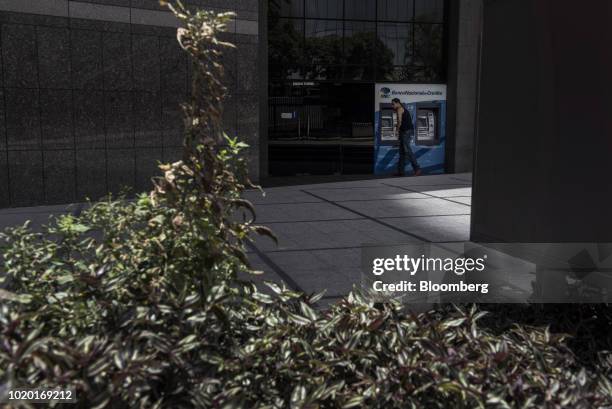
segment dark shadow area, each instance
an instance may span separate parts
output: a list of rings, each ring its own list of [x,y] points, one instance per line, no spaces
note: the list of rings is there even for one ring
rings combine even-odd
[[[600,353],[612,351],[612,307],[605,304],[535,304],[531,305],[509,304],[482,304],[479,308],[491,312],[481,320],[480,324],[497,334],[505,332],[517,325],[549,327],[551,333],[561,333],[569,335],[568,345],[572,351],[583,365],[593,368],[602,366],[607,369],[608,373],[612,375],[612,362],[609,355],[607,361],[602,361]]]
[[[478,135],[476,143],[472,229],[472,241],[534,242],[612,242],[612,186],[608,180],[612,170],[610,155],[612,148],[610,109],[612,102],[610,71],[612,67],[612,51],[605,45],[612,35],[609,2],[590,2],[588,7],[575,7],[573,3],[553,1],[502,0],[485,2],[482,52]]]

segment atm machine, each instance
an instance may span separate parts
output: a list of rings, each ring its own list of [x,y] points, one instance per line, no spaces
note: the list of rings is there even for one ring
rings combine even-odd
[[[414,143],[418,146],[434,146],[440,143],[440,112],[439,107],[432,104],[417,104],[416,111],[416,119],[414,123],[415,132],[414,136],[415,138]]]
[[[380,107],[381,116],[380,117],[380,135],[382,141],[397,141],[398,139],[397,130],[396,132],[398,122],[396,113],[393,109],[392,104],[381,104]]]
[[[395,85],[381,84],[376,87],[375,104],[375,160],[374,173],[378,175],[390,175],[397,172],[399,157],[399,138],[397,134],[398,117],[392,107],[391,100],[397,96],[401,101],[412,119],[414,132],[410,144],[423,173],[427,175],[445,173],[446,107],[445,95],[446,87],[442,85],[419,85],[403,84]],[[410,175],[413,171],[411,164],[406,160],[406,174]]]

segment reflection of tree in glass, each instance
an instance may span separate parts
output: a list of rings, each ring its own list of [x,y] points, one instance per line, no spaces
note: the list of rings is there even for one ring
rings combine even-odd
[[[373,68],[376,67],[376,79],[392,81],[438,82],[443,79],[444,71],[442,54],[443,32],[441,24],[415,24],[413,39],[410,27],[404,38],[397,34],[387,39],[389,45],[369,31],[357,31],[342,39],[342,25],[339,30],[333,24],[327,27],[323,25],[320,31],[316,31],[304,38],[304,20],[281,18],[281,8],[291,4],[290,0],[270,0],[269,19],[269,59],[271,75],[282,78],[329,79],[333,80],[340,79],[358,80],[374,78]],[[345,36],[349,32],[345,29]]]
[[[379,75],[385,75],[393,70],[393,62],[394,56],[392,51],[386,47],[384,43],[372,33],[364,32],[358,32],[353,35],[345,39],[346,61],[347,66],[345,74],[345,78],[374,78],[373,67],[371,63],[372,57],[376,63]],[[368,66],[362,67],[354,67],[359,64]]]
[[[392,56],[391,62],[387,65],[381,62],[378,72],[378,79],[392,81],[397,80],[401,80],[402,67],[412,64],[412,50],[413,46],[412,39],[413,31],[412,24],[406,23],[379,23],[377,36],[384,45],[384,50]]]
[[[443,60],[442,56],[443,40],[443,33],[442,26],[438,24],[419,24],[415,26],[415,38],[414,57],[413,61],[415,66],[411,75],[414,79],[420,81],[440,81],[443,77]]]
[[[307,38],[305,48],[309,58],[305,76],[310,79],[362,79],[373,78],[373,70],[372,57],[378,65],[378,72],[385,74],[393,70],[393,52],[386,47],[382,41],[369,32],[356,32],[351,36],[344,38],[344,45],[341,36],[333,34],[325,36]]]
[[[344,60],[342,50],[342,38],[335,34],[331,34],[322,36],[307,38],[305,44],[305,50],[308,57],[305,77],[311,79],[337,79],[342,77],[342,67]]]
[[[287,78],[294,73],[300,72],[304,54],[303,45],[303,32],[297,29],[293,22],[297,20],[280,19],[280,3],[284,2],[288,3],[288,0],[271,0],[268,18],[269,63],[271,70],[277,71],[276,74],[283,78]]]

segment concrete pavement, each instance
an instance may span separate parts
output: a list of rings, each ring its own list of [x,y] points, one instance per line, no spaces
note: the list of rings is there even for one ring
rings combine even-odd
[[[364,246],[424,242],[460,242],[469,240],[471,206],[471,174],[394,178],[285,187],[266,189],[265,198],[258,192],[247,192],[246,197],[254,203],[258,217],[257,222],[271,228],[279,238],[278,246],[269,238],[259,238],[250,249],[250,258],[255,268],[264,272],[262,278],[277,281],[284,281],[289,287],[307,292],[314,292],[327,289],[325,300],[332,301],[348,293],[358,281],[360,276],[361,250]]]

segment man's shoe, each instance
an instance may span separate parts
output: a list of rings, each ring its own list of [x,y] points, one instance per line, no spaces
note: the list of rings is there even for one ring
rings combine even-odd
[[[422,173],[421,169],[417,169],[414,173],[414,176],[421,176],[422,174]]]

